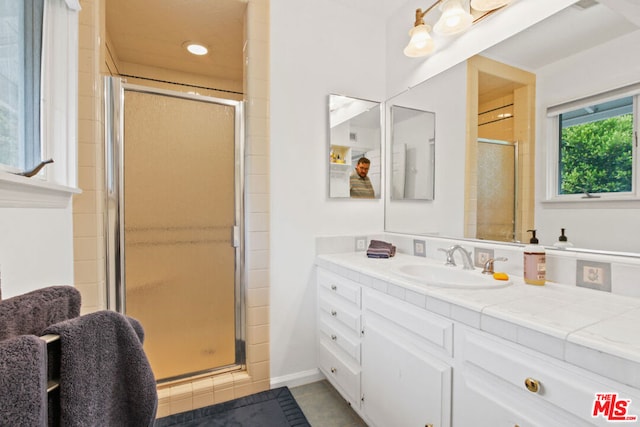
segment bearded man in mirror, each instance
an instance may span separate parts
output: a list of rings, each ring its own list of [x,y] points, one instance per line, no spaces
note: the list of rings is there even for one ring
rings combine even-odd
[[[370,167],[370,160],[365,157],[361,157],[358,161],[354,171],[350,174],[350,197],[355,198],[374,198],[374,190],[370,179],[367,175]]]

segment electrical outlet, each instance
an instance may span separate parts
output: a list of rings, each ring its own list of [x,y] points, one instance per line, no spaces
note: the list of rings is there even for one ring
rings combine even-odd
[[[426,244],[424,240],[414,240],[413,243],[414,252],[414,256],[426,257]]]
[[[494,257],[494,250],[486,248],[474,248],[474,253],[475,267],[483,267],[488,260]]]
[[[577,286],[582,287],[611,292],[611,267],[610,263],[605,263],[590,261],[577,260],[576,283]]]
[[[358,251],[365,251],[367,247],[367,238],[365,237],[356,237],[355,240],[355,250]]]

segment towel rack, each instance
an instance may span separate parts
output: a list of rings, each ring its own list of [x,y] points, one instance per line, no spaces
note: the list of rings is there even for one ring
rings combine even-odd
[[[56,426],[60,425],[59,412],[60,414],[60,405],[59,392],[55,391],[59,389],[60,383],[60,336],[55,334],[49,334],[38,337],[46,343],[46,357],[45,362],[47,366],[47,405],[48,425],[52,426]]]

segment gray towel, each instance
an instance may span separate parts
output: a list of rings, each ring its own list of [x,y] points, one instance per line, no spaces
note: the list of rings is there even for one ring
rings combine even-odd
[[[50,325],[79,316],[80,311],[81,299],[79,291],[71,286],[51,286],[0,301],[0,340],[23,335],[42,335],[42,331]]]
[[[0,426],[47,426],[47,421],[46,343],[34,335],[24,335],[0,341]]]
[[[140,427],[153,425],[157,408],[157,395],[155,379],[139,337],[143,329],[136,320],[112,311],[100,311],[55,324],[46,329],[45,333],[59,334],[61,340],[60,383],[60,401],[61,423],[64,427],[79,426],[131,426]]]

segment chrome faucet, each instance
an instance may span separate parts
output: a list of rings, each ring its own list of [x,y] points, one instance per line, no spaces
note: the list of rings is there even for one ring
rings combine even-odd
[[[473,270],[474,268],[471,253],[464,248],[460,245],[454,245],[447,249],[441,248],[437,249],[446,253],[446,258],[445,265],[450,266],[456,266],[454,255],[456,251],[460,251],[462,255],[463,267],[464,270]]]
[[[499,257],[495,258],[491,258],[486,261],[483,269],[482,274],[494,274],[494,262],[497,261],[507,261],[509,260],[505,257]]]

